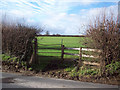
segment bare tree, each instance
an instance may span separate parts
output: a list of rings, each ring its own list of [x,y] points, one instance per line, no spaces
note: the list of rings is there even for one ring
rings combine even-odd
[[[101,70],[102,74],[105,74],[105,67],[106,65],[111,63],[113,61],[117,61],[119,60],[120,62],[120,57],[119,59],[120,55],[120,31],[118,27],[118,21],[114,18],[116,18],[112,12],[110,16],[108,16],[104,13],[102,14],[100,16],[96,17],[95,21],[89,25],[87,32],[87,35],[90,37],[91,41],[90,43],[89,41],[89,46],[92,47],[99,49],[103,50],[102,51],[100,55],[101,57]]]
[[[49,31],[46,31],[45,35],[50,35]]]

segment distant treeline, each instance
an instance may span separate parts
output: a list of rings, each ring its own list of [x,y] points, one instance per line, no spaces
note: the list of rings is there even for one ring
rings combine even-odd
[[[88,37],[85,35],[36,35],[39,36],[48,36],[55,37],[53,36],[60,37]]]

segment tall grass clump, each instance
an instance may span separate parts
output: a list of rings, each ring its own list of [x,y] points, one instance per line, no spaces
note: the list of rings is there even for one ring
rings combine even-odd
[[[2,53],[7,54],[11,55],[9,56],[14,56],[20,59],[20,61],[24,61],[29,62],[32,54],[33,52],[33,40],[38,32],[38,30],[34,27],[26,26],[22,24],[9,24],[4,22],[4,24],[2,21]]]
[[[89,24],[87,32],[87,37],[88,35],[91,39],[91,42],[89,42],[89,46],[94,48],[101,49],[102,53],[101,51],[100,55],[101,69],[102,75],[105,75],[106,68],[105,66],[112,63],[113,62],[120,61],[120,28],[117,26],[119,26],[118,23],[117,16],[116,16],[112,13],[111,13],[108,15],[104,12],[99,15],[101,16],[97,16],[94,21],[94,22]]]

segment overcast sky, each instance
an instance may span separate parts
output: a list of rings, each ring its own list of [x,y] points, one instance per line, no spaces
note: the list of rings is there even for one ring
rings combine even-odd
[[[90,19],[92,20],[95,16],[99,15],[101,10],[105,7],[107,11],[111,10],[113,12],[117,15],[118,11],[118,1],[120,0],[0,0],[0,6],[3,6],[1,7],[0,8],[0,13],[2,13],[3,17],[5,14],[8,18],[8,15],[12,21],[13,22],[18,21],[16,22],[21,21],[29,25],[33,25],[38,27],[42,27],[44,30],[44,31],[48,30],[50,33],[51,34],[55,34],[57,33],[65,35],[78,35],[85,34],[85,26],[88,25]]]

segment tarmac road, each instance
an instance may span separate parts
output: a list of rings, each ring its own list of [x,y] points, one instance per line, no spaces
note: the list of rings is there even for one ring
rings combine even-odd
[[[50,78],[43,77],[31,76],[25,76],[18,74],[9,73],[5,73],[0,72],[1,73],[2,73],[2,82],[0,82],[1,85],[2,83],[2,88],[118,88],[118,86],[116,85],[110,85],[104,84],[92,83],[84,82],[69,80],[60,79]]]

